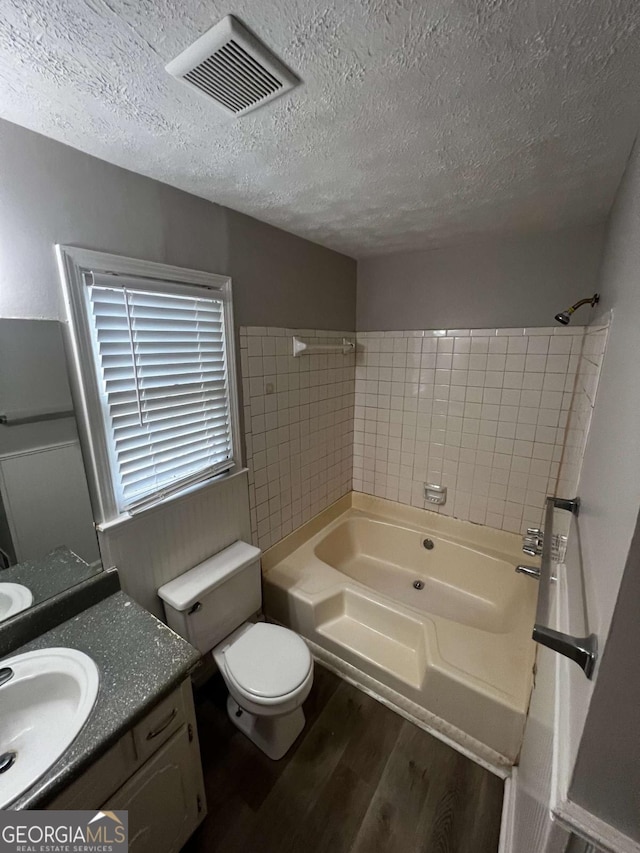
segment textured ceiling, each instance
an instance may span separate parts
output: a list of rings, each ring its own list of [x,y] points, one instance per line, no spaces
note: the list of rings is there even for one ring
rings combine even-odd
[[[607,214],[640,119],[639,0],[420,0],[238,0],[233,6],[204,0],[2,0],[0,20],[0,115],[104,159],[236,209],[354,256],[428,247],[487,232],[551,228],[598,220]],[[167,75],[163,66],[229,11],[245,22],[303,79],[303,87],[236,121]]]

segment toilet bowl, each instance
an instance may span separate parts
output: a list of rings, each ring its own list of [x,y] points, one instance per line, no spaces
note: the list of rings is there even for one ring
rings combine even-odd
[[[303,729],[305,721],[301,705],[309,694],[313,680],[313,661],[305,642],[289,629],[266,623],[244,624],[213,651],[213,656],[230,694],[227,703],[227,710],[231,721],[271,758],[277,760],[284,756]]]
[[[272,759],[277,760],[287,752],[303,729],[305,722],[302,704],[310,692],[313,680],[313,660],[305,641],[290,629],[260,621],[254,621],[261,604],[260,550],[239,540],[223,551],[161,587],[157,592],[163,601],[168,625],[204,653],[211,652],[228,689],[227,711],[232,722]]]

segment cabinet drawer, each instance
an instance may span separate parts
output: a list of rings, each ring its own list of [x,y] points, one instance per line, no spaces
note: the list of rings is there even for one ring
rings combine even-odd
[[[128,779],[185,723],[188,709],[190,724],[194,725],[190,680],[188,678],[182,685],[162,701],[136,726],[124,734],[120,740],[65,789],[48,805],[47,809],[96,809]]]
[[[186,722],[186,716],[183,685],[181,689],[175,691],[159,703],[147,716],[143,721],[134,727],[133,734],[137,757],[141,763],[145,761]],[[191,687],[187,682],[188,690]]]
[[[132,734],[130,730],[106,753],[86,770],[82,776],[61,792],[46,808],[49,809],[76,810],[97,809],[104,800],[118,789],[131,775],[138,765]]]

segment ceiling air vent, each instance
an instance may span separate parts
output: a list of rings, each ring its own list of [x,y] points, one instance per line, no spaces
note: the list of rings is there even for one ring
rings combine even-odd
[[[229,113],[236,116],[242,115],[293,88],[300,82],[274,55],[233,16],[227,16],[167,65],[166,69],[170,74],[214,101]]]

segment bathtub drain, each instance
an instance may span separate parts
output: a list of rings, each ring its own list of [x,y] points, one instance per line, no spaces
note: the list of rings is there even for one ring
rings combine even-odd
[[[417,590],[422,590],[424,587],[424,582],[420,580],[415,580],[413,583],[413,588]]]

